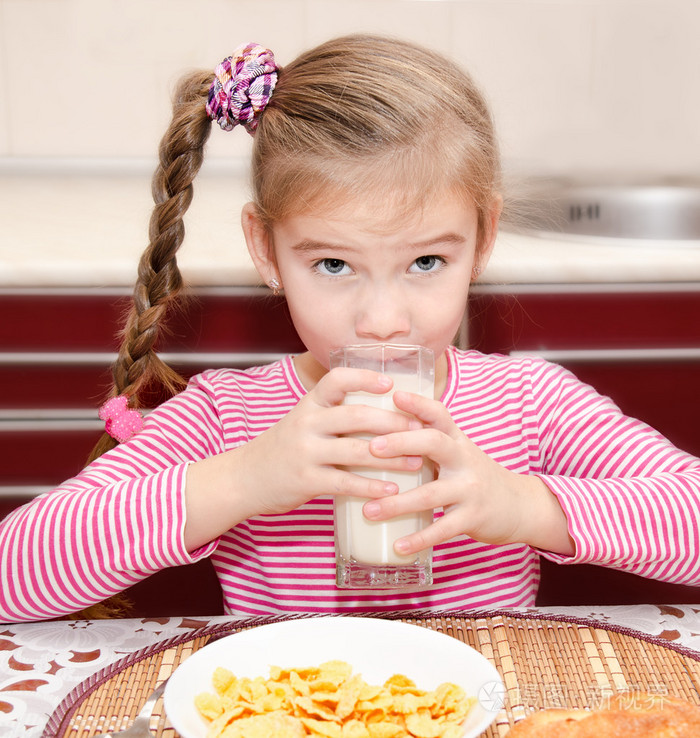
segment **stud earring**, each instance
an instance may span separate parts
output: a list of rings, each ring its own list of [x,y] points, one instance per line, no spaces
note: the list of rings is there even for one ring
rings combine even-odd
[[[269,286],[273,293],[273,295],[278,296],[280,293],[281,286],[279,281],[275,278],[272,278],[269,282]]]
[[[475,265],[472,270],[472,277],[473,279],[477,279],[481,273],[482,269],[479,265]]]

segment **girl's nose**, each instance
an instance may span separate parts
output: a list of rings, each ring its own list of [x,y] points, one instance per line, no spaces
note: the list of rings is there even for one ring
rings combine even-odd
[[[399,339],[408,336],[411,328],[410,313],[408,306],[397,291],[382,287],[376,289],[365,296],[356,307],[356,315],[355,328],[358,338],[382,342]]]

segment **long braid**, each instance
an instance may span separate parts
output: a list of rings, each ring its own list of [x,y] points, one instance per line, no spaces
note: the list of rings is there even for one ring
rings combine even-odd
[[[202,165],[205,145],[211,131],[211,122],[205,108],[212,73],[198,72],[183,78],[176,90],[171,123],[159,146],[159,163],[152,180],[152,192],[155,203],[149,226],[149,244],[141,257],[130,310],[125,323],[118,357],[112,369],[113,387],[110,396],[128,395],[131,407],[142,407],[147,395],[162,398],[174,395],[185,386],[187,380],[160,359],[156,352],[157,341],[164,330],[167,314],[179,300],[183,286],[182,276],[177,265],[176,254],[184,239],[185,231],[183,218],[192,200],[193,192],[192,182]],[[92,606],[70,617],[75,618],[122,617],[129,613],[130,601],[123,595],[115,595],[104,602]],[[88,463],[116,446],[117,441],[105,432],[89,455]]]
[[[174,95],[172,121],[159,147],[159,164],[152,179],[152,193],[155,204],[149,227],[149,245],[141,257],[131,308],[125,322],[118,358],[113,367],[113,386],[111,397],[126,396],[132,409],[147,405],[150,397],[159,402],[179,392],[186,384],[185,379],[160,359],[156,352],[157,343],[166,323],[168,311],[181,302],[183,281],[175,255],[184,240],[185,231],[183,219],[193,197],[192,181],[202,166],[205,145],[211,132],[211,121],[215,120],[226,131],[241,123],[252,134],[256,129],[259,115],[268,102],[278,76],[272,53],[255,44],[247,44],[217,67],[213,84],[210,72],[195,72],[182,79]],[[128,600],[122,595],[117,595],[72,617],[122,617],[129,609]],[[91,462],[116,445],[114,438],[105,432],[87,460]]]
[[[205,145],[211,131],[211,121],[206,112],[205,106],[211,79],[211,72],[196,72],[182,79],[175,92],[172,121],[159,146],[159,163],[152,179],[152,193],[155,204],[149,227],[149,244],[141,257],[130,310],[125,322],[118,357],[112,369],[113,387],[110,396],[128,395],[131,407],[138,408],[147,404],[147,395],[163,399],[179,392],[186,385],[186,380],[161,360],[156,352],[157,343],[164,330],[167,314],[176,305],[184,284],[177,263],[176,254],[184,239],[185,231],[183,219],[193,197],[193,181],[202,165]],[[88,460],[93,460],[117,445],[114,439],[106,432],[97,443]]]

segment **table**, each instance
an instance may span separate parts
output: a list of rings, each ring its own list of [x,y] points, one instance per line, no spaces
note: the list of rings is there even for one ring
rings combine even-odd
[[[231,618],[218,616],[209,618],[192,618],[182,617],[106,620],[55,621],[17,624],[0,624],[0,737],[5,738],[23,737],[39,738],[48,719],[65,696],[86,678],[127,655],[156,643],[205,626],[231,622]],[[634,630],[700,653],[700,605],[636,605],[628,606],[537,608],[511,611],[536,615],[540,617],[557,616],[590,619],[595,622]]]

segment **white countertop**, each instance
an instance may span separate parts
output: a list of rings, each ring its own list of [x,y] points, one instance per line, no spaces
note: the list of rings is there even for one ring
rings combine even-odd
[[[137,261],[147,241],[148,219],[151,211],[150,174],[6,174],[0,174],[0,288],[43,287],[129,287],[134,283]],[[692,242],[545,239],[501,231],[491,261],[480,281],[491,284],[536,284],[700,282],[700,243]],[[249,198],[242,176],[203,173],[195,182],[195,198],[185,220],[187,237],[178,259],[186,279],[193,286],[244,286],[260,284],[248,255],[239,223],[240,208]]]

